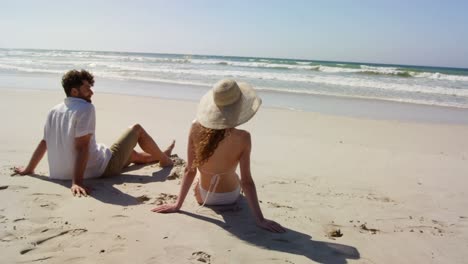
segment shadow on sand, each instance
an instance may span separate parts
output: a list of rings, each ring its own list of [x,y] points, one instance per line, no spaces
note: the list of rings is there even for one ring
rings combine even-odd
[[[136,183],[145,184],[153,182],[162,182],[166,180],[171,171],[172,167],[166,167],[152,173],[152,176],[129,174],[127,172],[138,170],[144,167],[152,165],[153,164],[147,164],[145,165],[133,165],[128,167],[123,170],[123,174],[116,176],[104,178],[88,179],[86,180],[85,184],[91,188],[91,192],[89,196],[104,203],[123,206],[134,206],[142,203],[135,197],[123,192],[113,186],[128,183]],[[45,175],[32,174],[34,175],[28,175],[33,178],[58,184],[67,188],[71,188],[71,180],[57,180],[51,179]]]
[[[334,264],[342,264],[347,263],[347,259],[351,259],[355,260],[360,259],[360,252],[354,247],[341,244],[312,240],[312,236],[287,228],[286,233],[272,233],[257,227],[253,221],[245,199],[242,195],[236,205],[218,207],[214,206],[202,209],[199,215],[185,211],[179,212],[199,220],[206,221],[217,225],[239,239],[253,245],[267,249],[304,256],[311,260],[319,263]],[[224,221],[208,216],[213,214],[221,216]]]
[[[180,213],[199,220],[209,222],[217,225],[239,239],[255,246],[267,249],[304,256],[311,260],[319,263],[332,264],[343,264],[347,263],[347,259],[351,259],[355,260],[360,259],[360,252],[354,247],[341,244],[313,240],[311,236],[288,228],[286,233],[272,233],[261,229],[256,226],[250,213],[245,199],[242,195],[236,204],[227,206],[215,206],[203,208],[199,214],[184,211],[180,211]],[[128,183],[137,183],[144,184],[154,182],[161,182],[165,181],[171,171],[172,167],[167,167],[153,173],[152,176],[148,176],[129,174],[123,174],[115,177],[92,179],[86,181],[87,185],[92,186],[92,191],[90,196],[104,203],[125,206],[132,206],[141,204],[136,197],[126,194],[113,186]],[[68,189],[71,185],[71,181],[52,180],[48,176],[35,174],[29,176],[36,179],[43,180],[61,185]],[[124,173],[143,168],[145,165],[135,165],[125,169]]]

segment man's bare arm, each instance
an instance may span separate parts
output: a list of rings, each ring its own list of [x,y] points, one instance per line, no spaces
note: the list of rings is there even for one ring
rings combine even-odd
[[[41,140],[35,150],[26,168],[16,167],[15,166],[14,171],[16,174],[23,175],[33,174],[35,169],[39,163],[42,159],[47,150],[46,140]]]
[[[76,138],[75,139],[76,161],[75,159],[74,173],[71,190],[73,195],[77,195],[81,198],[81,195],[87,196],[89,190],[86,189],[83,184],[84,173],[85,171],[89,156],[89,144],[92,134],[89,134],[84,136]]]

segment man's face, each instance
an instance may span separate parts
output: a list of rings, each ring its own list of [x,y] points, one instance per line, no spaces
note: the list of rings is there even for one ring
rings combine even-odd
[[[79,88],[78,90],[77,88],[78,93],[74,96],[83,99],[90,103],[92,102],[91,98],[94,93],[93,92],[91,88],[92,87],[89,83],[88,81],[84,80]]]

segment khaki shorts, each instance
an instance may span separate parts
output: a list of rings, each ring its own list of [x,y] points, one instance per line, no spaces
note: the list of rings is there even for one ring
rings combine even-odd
[[[112,176],[119,175],[124,167],[129,164],[130,158],[133,151],[138,141],[138,136],[136,132],[130,128],[125,131],[117,141],[112,145],[110,149],[112,153],[111,159],[110,159],[108,164],[102,176],[103,177],[107,177]]]

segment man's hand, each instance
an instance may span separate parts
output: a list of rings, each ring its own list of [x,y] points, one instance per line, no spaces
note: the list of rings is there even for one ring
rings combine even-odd
[[[76,184],[72,184],[71,189],[71,191],[74,196],[78,195],[78,197],[81,197],[82,195],[86,197],[90,192],[90,189],[87,187],[80,185]]]
[[[11,175],[11,176],[20,175],[25,176],[23,175],[28,175],[33,174],[36,167],[43,157],[47,150],[47,145],[45,140],[41,140],[38,145],[32,156],[30,161],[26,168],[20,167],[14,167],[13,170],[14,171]]]
[[[12,172],[11,176],[19,175],[23,176],[25,175],[29,175],[34,173],[34,169],[31,169],[27,167],[26,168],[20,167],[14,167],[13,170],[13,174]]]
[[[180,208],[174,204],[166,204],[157,207],[151,210],[151,211],[159,213],[171,213],[178,212]]]

